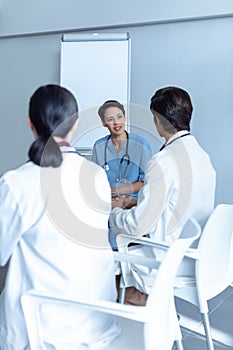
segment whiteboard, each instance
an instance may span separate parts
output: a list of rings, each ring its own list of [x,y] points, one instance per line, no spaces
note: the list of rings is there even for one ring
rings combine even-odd
[[[97,139],[107,134],[108,130],[103,127],[99,117],[97,111],[101,104],[107,100],[112,99],[117,100],[124,104],[126,110],[127,122],[129,124],[128,106],[130,97],[130,39],[127,33],[102,34],[94,33],[92,34],[71,34],[63,35],[61,46],[60,85],[69,89],[75,96],[78,101],[80,121],[77,131],[74,136],[72,145],[81,151],[90,150]]]

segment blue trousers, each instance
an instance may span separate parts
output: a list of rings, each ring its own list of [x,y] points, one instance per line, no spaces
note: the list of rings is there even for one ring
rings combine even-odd
[[[108,236],[109,242],[111,246],[113,251],[118,251],[118,248],[116,240],[116,235],[112,232],[110,228],[109,228],[108,232]]]

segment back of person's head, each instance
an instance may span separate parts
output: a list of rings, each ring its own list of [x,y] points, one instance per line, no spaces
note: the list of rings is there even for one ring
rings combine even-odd
[[[123,104],[122,104],[116,100],[107,100],[100,106],[98,110],[98,114],[100,117],[102,121],[104,121],[105,113],[108,108],[113,107],[119,108],[122,112],[124,116],[125,114],[125,110]]]
[[[157,90],[151,99],[150,108],[151,112],[159,118],[164,128],[168,132],[176,132],[182,130],[186,130],[190,131],[190,125],[191,117],[193,109],[191,99],[188,93],[184,90],[180,88],[176,87],[167,87]]]
[[[29,117],[37,133],[38,137],[32,144],[29,150],[29,159],[36,164],[42,167],[58,167],[62,162],[62,154],[58,145],[52,136],[56,136],[64,139],[65,137],[74,125],[78,117],[78,106],[75,97],[65,88],[58,85],[50,85],[42,86],[37,89],[31,97],[29,105]]]

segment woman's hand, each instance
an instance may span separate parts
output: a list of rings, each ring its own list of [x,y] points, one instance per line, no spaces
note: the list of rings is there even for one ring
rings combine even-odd
[[[129,209],[137,204],[137,199],[134,197],[122,195],[114,195],[112,198],[112,208],[119,207],[123,209]]]

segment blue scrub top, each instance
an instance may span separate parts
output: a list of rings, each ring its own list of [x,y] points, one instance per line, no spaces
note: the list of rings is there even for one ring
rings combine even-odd
[[[93,148],[92,160],[104,168],[105,162],[106,161],[109,168],[109,170],[105,170],[111,187],[113,188],[117,187],[117,179],[125,179],[132,184],[138,181],[144,181],[144,174],[146,166],[148,161],[152,156],[152,152],[151,148],[149,144],[145,139],[138,135],[130,132],[128,142],[128,153],[130,157],[130,162],[127,166],[127,158],[124,158],[121,166],[120,163],[121,159],[126,152],[127,139],[118,153],[114,147],[111,137],[108,141],[109,135],[106,136],[96,141]],[[106,148],[106,159],[105,158],[105,148]],[[137,196],[136,192],[134,195]],[[106,142],[107,144],[107,149],[106,146]]]
[[[119,153],[114,147],[111,137],[110,140],[108,135],[96,141],[93,148],[92,160],[96,163],[105,168],[105,161],[110,169],[107,170],[105,169],[111,188],[117,187],[117,179],[125,179],[132,184],[138,181],[144,181],[144,174],[146,166],[148,161],[152,156],[152,152],[151,148],[149,144],[145,139],[138,135],[130,132],[128,142],[128,153],[130,157],[130,162],[127,166],[127,158],[125,158],[120,166],[120,162],[122,158],[126,153],[127,140],[126,139]],[[116,239],[116,237],[109,228],[109,241],[113,250],[118,250]],[[130,195],[136,197],[137,197],[138,192]],[[105,148],[106,150],[106,160],[105,157]]]

